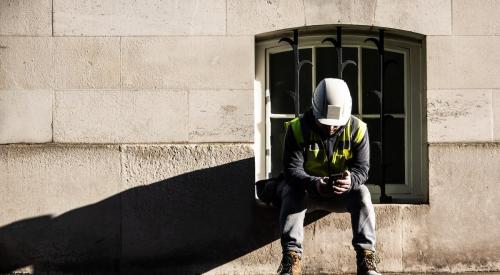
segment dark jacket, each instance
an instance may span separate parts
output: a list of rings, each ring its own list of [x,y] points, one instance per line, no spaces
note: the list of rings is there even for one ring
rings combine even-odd
[[[320,178],[306,173],[304,169],[305,154],[305,150],[304,146],[300,146],[295,139],[292,130],[288,126],[285,137],[283,159],[283,163],[285,179],[288,184],[302,187],[306,189],[310,192],[316,193],[315,184]],[[347,161],[347,165],[348,169],[351,173],[351,189],[356,188],[360,185],[364,184],[368,178],[369,164],[369,142],[368,131],[367,131],[359,144],[351,143],[351,149],[353,157]],[[304,137],[309,136],[308,131],[314,131],[321,136],[321,139],[326,148],[328,159],[330,159],[333,151],[333,148],[337,139],[344,130],[344,126],[340,129],[332,136],[324,136],[317,126],[311,109],[303,115],[305,116],[300,120]]]

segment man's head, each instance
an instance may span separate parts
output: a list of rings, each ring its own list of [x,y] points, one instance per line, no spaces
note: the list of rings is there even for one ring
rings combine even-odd
[[[348,86],[342,79],[326,78],[321,81],[316,88],[312,100],[313,113],[319,127],[324,133],[330,135],[346,124],[350,118],[352,106],[352,101]]]

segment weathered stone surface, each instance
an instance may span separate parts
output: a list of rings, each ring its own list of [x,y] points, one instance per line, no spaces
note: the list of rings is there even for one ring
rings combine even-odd
[[[48,89],[53,87],[53,42],[51,38],[45,37],[0,37],[0,90],[25,89]]]
[[[187,122],[187,92],[181,91],[148,91],[57,91],[55,99],[54,122],[54,142],[113,143],[119,143],[136,142],[141,143],[164,142],[186,142],[188,129]]]
[[[54,29],[55,35],[81,35],[90,36],[94,35],[113,36],[142,35],[212,35],[225,33],[226,5],[224,0],[200,1],[196,0],[180,1],[169,0],[165,1],[155,0],[146,2],[129,0],[110,1],[92,0],[54,0]]]
[[[428,92],[427,116],[428,120],[428,142],[469,142],[492,141],[492,137],[493,119],[491,110],[492,106],[491,95],[491,90],[432,90]]]
[[[17,143],[22,142],[29,143],[48,142],[52,141],[52,118],[53,92],[50,90],[15,90],[0,92],[0,143]]]
[[[331,273],[336,274],[356,271],[355,253],[351,243],[352,236],[350,216],[347,212],[342,214],[331,214],[306,227],[304,244],[305,248],[305,255],[304,259],[305,271],[309,274]],[[379,268],[385,272],[394,271],[399,271],[401,268],[401,222],[399,206],[395,205],[376,206],[377,224],[377,248],[379,256],[383,259]]]
[[[253,150],[251,145],[212,144],[206,145],[122,146],[123,185],[128,188],[122,195],[122,228],[123,240],[122,251],[123,261],[127,263],[157,262],[169,269],[171,274],[185,274],[202,273],[230,260],[241,256],[261,246],[261,242],[266,243],[268,237],[257,235],[258,229],[255,219]],[[193,270],[184,269],[185,265],[192,266]]]
[[[120,154],[118,147],[102,146],[6,145],[0,147],[0,199],[2,207],[0,218],[0,270],[7,272],[30,265],[36,266],[37,272],[55,272],[60,264],[68,270],[80,263],[80,269],[91,268],[113,268],[114,260],[119,256],[120,232],[120,200],[111,196],[120,191]],[[92,263],[93,267],[88,266],[81,263]]]
[[[52,19],[51,0],[40,0],[36,1],[28,0],[5,0],[0,2],[0,35],[16,35],[39,36],[50,36],[52,33]]]
[[[500,37],[492,36],[428,36],[427,41],[427,85],[428,89],[450,89],[455,88],[459,89],[496,88],[500,87],[500,79],[498,76],[500,73],[500,53],[491,50],[497,48],[500,43]]]
[[[0,186],[0,193],[3,210],[0,214],[0,226],[11,222],[42,215],[58,215],[70,210],[96,202],[114,194],[120,190],[120,153],[117,147],[105,146],[65,146],[43,145],[1,145],[0,150],[0,171],[2,182]]]
[[[184,174],[189,172],[208,168],[230,163],[236,161],[253,157],[253,150],[251,145],[211,144],[205,145],[142,145],[122,145],[122,156],[123,186],[126,188],[131,188],[136,186],[145,185]]]
[[[392,0],[378,0],[376,3],[375,15],[373,24],[376,26],[386,27],[411,31],[427,35],[445,35],[451,33],[451,0],[400,0],[396,1]]]
[[[306,20],[306,25],[337,24],[371,25],[373,24],[376,0],[333,0],[335,1],[327,0],[310,0],[304,1]]]
[[[260,275],[265,275],[274,274],[278,268],[282,257],[282,251],[279,239],[274,241],[241,257],[217,267],[206,273],[211,275],[220,274],[220,275],[227,274],[237,274]]]
[[[453,10],[453,34],[458,35],[496,35],[500,34],[500,19],[497,14],[500,14],[500,1],[496,0],[452,0]]]
[[[249,1],[227,0],[227,34],[231,34],[242,35],[242,34],[251,35],[283,29],[304,26],[305,22],[304,5],[303,1],[297,0],[279,0],[257,1]]]
[[[315,221],[305,226],[305,233],[303,262],[303,270],[305,274],[329,274],[352,273],[356,271],[355,254],[351,243],[352,235],[350,217],[348,213],[332,213],[319,219],[314,218]],[[401,206],[395,205],[376,205],[377,223],[377,249],[382,261],[379,267],[385,272],[398,272],[402,269],[401,256],[401,247],[402,243],[401,234]],[[278,240],[255,251],[213,270],[208,274],[272,274],[278,267],[281,260],[281,246]]]
[[[189,91],[189,142],[253,142],[254,121],[253,120],[253,90],[218,90],[214,91]]]
[[[120,88],[120,38],[116,37],[95,37],[91,38],[71,37],[60,37],[55,39],[55,87],[59,89],[93,89]]]
[[[500,159],[500,146],[491,144],[476,145],[444,145],[430,146],[429,154],[430,158],[429,166],[430,178],[430,206],[409,207],[403,211],[404,244],[403,251],[404,272],[425,272],[438,271],[453,272],[498,270],[500,266],[500,244],[494,240],[499,239],[500,213],[497,202],[500,198],[500,189],[499,185],[500,173],[498,166]]]
[[[492,92],[492,96],[493,104],[492,102],[493,118],[493,140],[496,141],[500,141],[500,90],[493,90]]]
[[[227,37],[208,37],[180,37],[122,38],[122,87],[133,89],[160,88],[203,89],[252,89],[254,76],[254,38],[249,36]]]

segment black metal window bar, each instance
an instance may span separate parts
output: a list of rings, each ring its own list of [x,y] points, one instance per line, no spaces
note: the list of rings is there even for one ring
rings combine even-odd
[[[377,48],[379,59],[379,71],[380,87],[377,89],[371,90],[371,93],[376,96],[379,104],[379,112],[380,118],[379,129],[379,135],[378,140],[371,142],[379,151],[379,167],[381,175],[380,180],[378,184],[381,190],[380,202],[384,203],[388,203],[392,202],[392,197],[386,194],[385,181],[385,170],[387,165],[384,161],[383,154],[384,142],[383,138],[384,134],[384,120],[392,118],[392,116],[384,113],[383,102],[384,104],[384,81],[385,71],[388,66],[395,61],[391,60],[385,60],[384,53],[384,29],[379,29],[379,38],[369,38],[364,41],[366,42],[373,42]],[[295,117],[300,116],[300,107],[299,102],[300,88],[299,84],[300,70],[304,64],[312,64],[312,62],[308,60],[300,61],[299,51],[298,30],[293,30],[293,40],[287,37],[281,38],[278,43],[287,42],[292,47],[294,59],[294,91],[290,91],[294,104]],[[338,78],[343,79],[343,70],[350,64],[357,66],[356,62],[349,60],[343,61],[342,54],[342,28],[337,26],[336,39],[331,37],[323,39],[322,43],[329,42],[335,47],[337,54],[337,58]]]

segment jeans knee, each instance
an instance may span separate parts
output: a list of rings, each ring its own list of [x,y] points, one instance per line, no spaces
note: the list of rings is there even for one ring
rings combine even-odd
[[[285,182],[283,182],[280,190],[281,204],[282,211],[289,212],[294,212],[301,211],[305,208],[305,204],[306,194],[304,189],[299,187],[289,185]]]
[[[358,188],[351,190],[355,199],[360,204],[371,204],[371,195],[369,190],[367,186],[365,185],[360,185]]]

